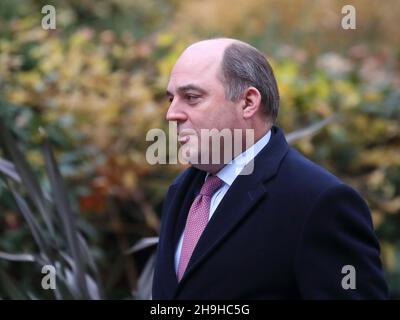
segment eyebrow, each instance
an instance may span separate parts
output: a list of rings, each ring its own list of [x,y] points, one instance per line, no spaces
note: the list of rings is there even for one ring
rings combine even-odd
[[[191,90],[198,91],[203,94],[207,93],[206,92],[204,89],[196,85],[192,84],[187,84],[189,85],[183,85],[185,86],[178,87],[177,91],[181,93],[184,93]],[[169,91],[167,89],[166,94],[168,96],[173,96],[173,94]]]

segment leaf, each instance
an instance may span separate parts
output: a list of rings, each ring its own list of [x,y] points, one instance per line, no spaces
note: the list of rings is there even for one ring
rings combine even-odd
[[[157,237],[147,237],[138,241],[134,246],[127,250],[125,254],[128,254],[135,253],[144,249],[154,246],[158,244],[159,238]]]
[[[7,176],[18,182],[21,182],[21,178],[20,177],[16,171],[14,165],[10,162],[0,157],[0,172],[1,172]]]
[[[59,217],[61,220],[65,235],[67,239],[67,245],[75,263],[74,273],[76,285],[80,292],[82,292],[83,296],[88,296],[88,290],[84,274],[84,268],[85,264],[83,258],[81,249],[78,237],[79,231],[76,224],[75,218],[72,212],[63,181],[53,154],[50,143],[47,138],[44,140],[43,149],[46,169],[53,192],[54,200],[57,205],[56,207]]]
[[[19,208],[27,223],[31,231],[32,235],[42,254],[46,260],[50,261],[49,256],[50,258],[50,244],[47,243],[45,239],[45,233],[40,227],[35,218],[35,217],[29,208],[25,200],[19,195],[11,184],[8,185],[17,203]]]
[[[286,138],[289,144],[292,144],[297,140],[314,135],[315,134],[321,129],[325,126],[334,121],[338,119],[339,115],[333,115],[323,120],[309,126],[309,127],[298,130],[294,132],[292,132],[286,135]]]
[[[64,280],[65,282],[71,290],[71,292],[75,292],[75,294],[76,298],[80,298],[79,291],[80,290],[76,285],[76,281],[74,281],[75,277],[73,273],[69,270],[73,270],[77,267],[76,266],[72,258],[67,255],[66,253],[62,252],[60,252],[60,254],[69,265],[71,268],[65,267],[67,268],[64,268],[66,275],[65,279]],[[97,282],[93,280],[93,279],[89,274],[85,273],[85,277],[86,283],[88,290],[88,298],[96,300],[101,299],[100,290]]]
[[[72,279],[69,276],[70,272],[68,267],[64,266],[58,261],[56,261],[54,265],[56,269],[56,276],[60,281],[57,285],[55,295],[57,300],[61,300],[73,298],[74,299],[79,299],[82,297],[78,290],[76,288],[75,282],[70,280]]]
[[[0,251],[0,258],[6,260],[10,261],[27,262],[35,262],[36,260],[34,256],[30,254],[23,254],[25,253],[19,254],[13,254]]]
[[[32,170],[26,161],[22,153],[17,146],[17,143],[5,126],[2,118],[0,116],[0,133],[3,138],[6,147],[11,156],[16,169],[23,183],[27,189],[31,198],[41,215],[51,235],[55,238],[54,228],[52,222],[50,214],[46,205],[44,195],[42,190],[36,179]]]
[[[136,299],[145,300],[151,300],[152,296],[152,287],[154,271],[154,266],[156,255],[154,252],[149,258],[138,280],[138,287],[137,291],[133,293],[133,294]]]
[[[96,264],[90,251],[85,240],[81,234],[78,235],[78,236],[84,256],[87,259],[89,266],[92,270],[94,274],[99,295],[100,299],[103,299],[104,295],[103,288],[102,289],[100,274]]]

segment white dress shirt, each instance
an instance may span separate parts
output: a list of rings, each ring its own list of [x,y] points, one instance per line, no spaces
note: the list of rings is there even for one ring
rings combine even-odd
[[[211,199],[209,218],[210,220],[216,209],[234,181],[240,173],[245,166],[267,145],[270,139],[271,135],[271,131],[268,131],[265,135],[254,144],[227,164],[216,174],[224,183],[213,195]],[[183,241],[183,237],[184,231],[182,233],[175,252],[175,270],[177,274],[178,268],[181,252]],[[208,173],[206,177],[208,177]]]

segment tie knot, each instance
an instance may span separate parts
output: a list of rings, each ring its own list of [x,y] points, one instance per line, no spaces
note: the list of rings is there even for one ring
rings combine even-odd
[[[212,196],[214,193],[216,191],[222,186],[224,182],[217,176],[213,175],[209,175],[203,185],[200,191],[200,194],[203,195],[208,196]]]

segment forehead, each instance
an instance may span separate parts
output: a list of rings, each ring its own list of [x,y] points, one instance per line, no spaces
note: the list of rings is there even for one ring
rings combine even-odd
[[[211,54],[201,50],[197,50],[194,52],[185,52],[178,60],[172,70],[168,85],[168,91],[173,92],[177,90],[177,88],[186,86],[190,84],[201,87],[206,90],[210,89],[218,84],[222,85],[219,78],[221,56],[218,54]]]

